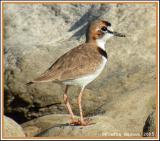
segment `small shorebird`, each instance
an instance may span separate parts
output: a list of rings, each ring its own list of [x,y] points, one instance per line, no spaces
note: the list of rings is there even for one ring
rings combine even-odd
[[[107,21],[101,20],[96,20],[89,25],[86,35],[86,42],[72,49],[63,55],[58,59],[41,75],[39,77],[28,83],[27,82],[28,85],[39,82],[47,82],[51,81],[63,84],[66,86],[64,94],[64,102],[70,114],[72,119],[71,123],[75,125],[80,125],[84,126],[90,124],[88,119],[84,119],[83,116],[82,108],[81,103],[81,99],[85,86],[95,79],[101,73],[104,68],[107,61],[107,54],[105,50],[105,48],[106,40],[113,36],[125,37],[125,35],[110,30],[112,24]],[[67,94],[68,88],[71,85],[76,85],[80,87],[81,89],[78,98],[78,102],[80,114],[80,120],[75,120],[74,115],[71,108]]]

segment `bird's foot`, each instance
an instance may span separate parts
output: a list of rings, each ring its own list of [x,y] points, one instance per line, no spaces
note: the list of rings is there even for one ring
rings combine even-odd
[[[70,124],[76,126],[86,126],[91,125],[96,123],[89,122],[93,119],[89,118],[85,118],[84,120],[79,120],[81,119],[76,120],[72,120]]]
[[[80,120],[75,120],[75,119],[71,121],[70,124],[70,125],[74,125],[77,126],[81,124]]]

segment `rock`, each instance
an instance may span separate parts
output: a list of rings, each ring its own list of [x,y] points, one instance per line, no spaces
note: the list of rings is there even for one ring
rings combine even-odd
[[[26,135],[30,136],[28,137],[35,136],[78,136],[89,136],[94,135],[99,136],[106,135],[106,136],[111,134],[112,133],[117,132],[118,134],[118,130],[116,129],[116,125],[113,120],[105,116],[95,116],[91,118],[93,120],[90,122],[94,123],[92,125],[84,127],[80,126],[73,126],[68,124],[70,119],[68,115],[59,115],[53,114],[55,115],[50,115],[44,116],[22,124],[23,127],[25,131]],[[76,117],[77,119],[79,118],[77,117]]]
[[[144,122],[145,122],[147,117],[147,113],[153,109],[155,109],[155,103],[151,103],[156,100],[155,99],[154,97],[148,96],[152,93],[153,87],[152,89],[153,85],[146,85],[146,87],[137,89],[127,94],[122,97],[117,98],[116,101],[111,102],[100,108],[100,110],[106,110],[106,112],[102,114],[98,114],[97,116],[90,116],[90,119],[91,117],[93,123],[97,123],[90,126],[82,128],[78,126],[74,127],[68,125],[70,119],[68,115],[60,114],[58,115],[54,114],[41,117],[38,118],[27,122],[22,124],[23,129],[24,128],[26,135],[31,136],[89,136],[92,134],[96,136],[143,136],[142,130],[143,130],[144,126]],[[145,102],[142,102],[147,100],[148,104],[147,106]],[[140,95],[143,94],[143,97]],[[146,109],[143,108],[146,107]],[[145,88],[147,87],[148,89]]]
[[[155,121],[156,115],[155,111],[151,113],[148,117],[145,123],[143,130],[143,136],[145,137],[147,137],[152,136],[150,137],[156,136],[156,122]]]
[[[68,124],[62,124],[62,123],[54,125],[54,126],[47,130],[37,135],[38,136],[43,136],[41,137],[48,136],[111,136],[113,134],[120,134],[120,133],[116,128],[116,124],[115,126],[114,120],[111,119],[104,116],[94,116],[96,117],[92,117],[92,120],[93,124],[88,126],[72,126]]]
[[[64,115],[50,114],[52,115],[48,115],[33,119],[33,120],[23,123],[22,126],[24,130],[26,135],[30,137],[35,136],[44,131],[48,129],[57,124],[63,123],[64,124],[68,122],[69,121],[69,117],[68,115]]]
[[[20,123],[49,114],[66,114],[67,112],[63,103],[63,89],[57,84],[51,82],[40,84],[36,84],[28,87],[25,84],[38,76],[46,70],[56,59],[67,51],[85,41],[85,32],[88,22],[94,19],[99,18],[106,19],[111,22],[114,30],[126,34],[127,38],[113,38],[107,42],[107,51],[109,58],[107,66],[101,75],[92,83],[85,88],[83,99],[84,116],[93,116],[102,114],[116,121],[118,127],[115,129],[120,129],[125,130],[132,129],[139,132],[142,131],[144,121],[152,109],[155,103],[156,85],[155,87],[156,68],[155,54],[156,39],[155,21],[156,19],[155,4],[98,4],[94,5],[84,4],[73,4],[53,5],[37,4],[33,5],[27,4],[4,4],[5,28],[5,102],[5,114],[11,117]],[[77,88],[74,87],[69,90],[69,94],[74,113],[79,114],[77,103]],[[31,127],[34,131],[40,131],[37,128]]]
[[[4,137],[11,137],[9,138],[14,137],[25,137],[24,131],[23,130],[21,126],[13,120],[11,118],[4,116],[4,131],[3,129],[4,133]]]

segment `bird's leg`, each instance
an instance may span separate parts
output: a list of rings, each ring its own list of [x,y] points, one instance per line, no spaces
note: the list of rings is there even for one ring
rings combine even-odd
[[[84,88],[82,87],[80,91],[80,93],[78,97],[78,103],[80,115],[80,120],[81,124],[82,124],[86,123],[84,121],[82,108],[81,101],[82,96]]]
[[[81,102],[82,97],[83,93],[84,87],[82,87],[80,93],[78,97],[78,103],[80,114],[80,125],[87,126],[85,125],[89,125],[89,123],[90,119],[84,119],[83,116],[83,112]]]
[[[84,119],[83,116],[83,112],[81,103],[82,99],[81,101],[82,97],[84,88],[83,86],[80,91],[80,93],[78,97],[78,103],[80,114],[80,120],[79,120],[77,125],[88,126],[86,125],[96,124],[94,123],[90,123],[91,119],[90,118]]]
[[[67,85],[65,89],[65,92],[63,98],[64,98],[64,102],[71,116],[71,119],[73,123],[74,121],[74,115],[70,104],[69,101],[67,94],[68,88],[70,86]]]

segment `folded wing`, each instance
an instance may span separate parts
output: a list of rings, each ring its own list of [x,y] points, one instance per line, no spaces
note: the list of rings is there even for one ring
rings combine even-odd
[[[52,64],[50,68],[46,70],[43,74],[34,80],[33,82],[37,82],[52,81],[62,81],[66,80],[75,79],[78,77],[80,77],[86,75],[90,72],[94,72],[99,64],[100,64],[101,58],[100,54],[97,53],[97,48],[90,45],[84,44],[81,45],[73,49],[66,53],[62,56],[54,63]]]

